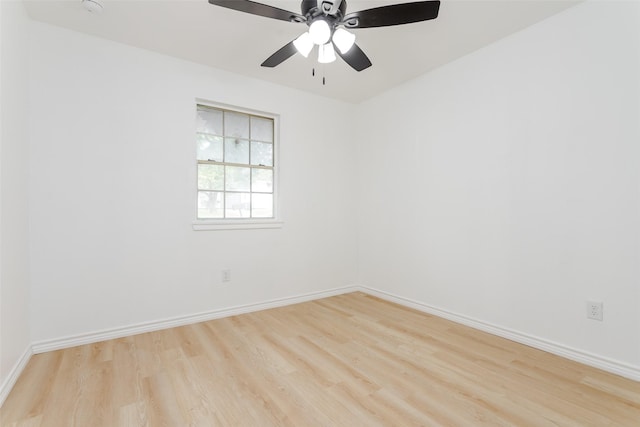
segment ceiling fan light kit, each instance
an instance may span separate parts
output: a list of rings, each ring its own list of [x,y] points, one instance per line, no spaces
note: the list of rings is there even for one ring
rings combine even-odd
[[[335,51],[331,43],[327,43],[319,46],[318,55],[318,62],[324,64],[334,62],[336,59]]]
[[[305,23],[309,30],[279,49],[262,63],[262,67],[275,67],[298,52],[305,57],[309,55],[314,46],[318,44],[318,63],[329,63],[336,60],[336,53],[350,66],[357,71],[361,71],[371,66],[371,61],[355,42],[355,35],[343,28],[370,28],[399,25],[424,21],[434,19],[438,16],[440,0],[417,1],[378,7],[346,14],[346,0],[302,0],[300,14],[249,0],[208,0],[210,4],[265,17],[296,23]]]
[[[298,52],[306,58],[314,47],[314,44],[308,32],[305,32],[293,41],[294,45]]]
[[[339,49],[342,54],[346,54],[351,48],[355,42],[356,36],[342,28],[337,28],[334,32],[332,39],[334,45]]]
[[[324,45],[330,40],[331,36],[331,29],[329,25],[326,20],[320,18],[313,21],[309,27],[309,31],[308,32],[314,44],[319,45]]]

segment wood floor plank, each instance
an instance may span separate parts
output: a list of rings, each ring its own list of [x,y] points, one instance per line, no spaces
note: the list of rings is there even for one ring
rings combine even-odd
[[[353,293],[310,302],[102,342],[33,356],[0,411],[0,426],[27,427],[295,426],[543,426],[640,426],[640,383],[618,376],[361,293]]]

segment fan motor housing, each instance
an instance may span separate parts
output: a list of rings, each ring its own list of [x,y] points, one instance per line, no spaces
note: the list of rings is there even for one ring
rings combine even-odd
[[[325,10],[326,11],[330,10],[333,1],[323,1],[320,3],[321,7],[318,7],[318,0],[302,0],[301,5],[301,13],[307,17],[314,17],[325,14]],[[339,6],[337,14],[344,15],[346,11],[346,0],[342,0]]]

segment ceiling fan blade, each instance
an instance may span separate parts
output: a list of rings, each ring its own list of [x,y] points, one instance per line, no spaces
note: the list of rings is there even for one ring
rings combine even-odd
[[[261,66],[266,67],[272,68],[280,64],[294,55],[297,51],[292,40],[273,54],[262,63]]]
[[[354,44],[347,52],[346,54],[341,53],[337,47],[334,51],[348,64],[357,71],[359,72],[373,65],[367,56],[357,44]]]
[[[208,0],[210,4],[248,13],[269,18],[293,22],[305,22],[306,18],[300,14],[271,6],[247,0]]]
[[[347,15],[341,20],[347,28],[366,28],[390,26],[418,22],[437,18],[440,4],[440,0],[433,0],[431,1],[423,1],[385,6],[354,12]]]

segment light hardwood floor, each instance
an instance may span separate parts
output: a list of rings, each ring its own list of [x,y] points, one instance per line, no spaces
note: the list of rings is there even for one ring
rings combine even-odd
[[[411,426],[640,426],[640,382],[635,382],[358,292],[306,303],[62,350],[33,356],[0,412],[1,427],[70,426],[86,427],[143,426]]]

